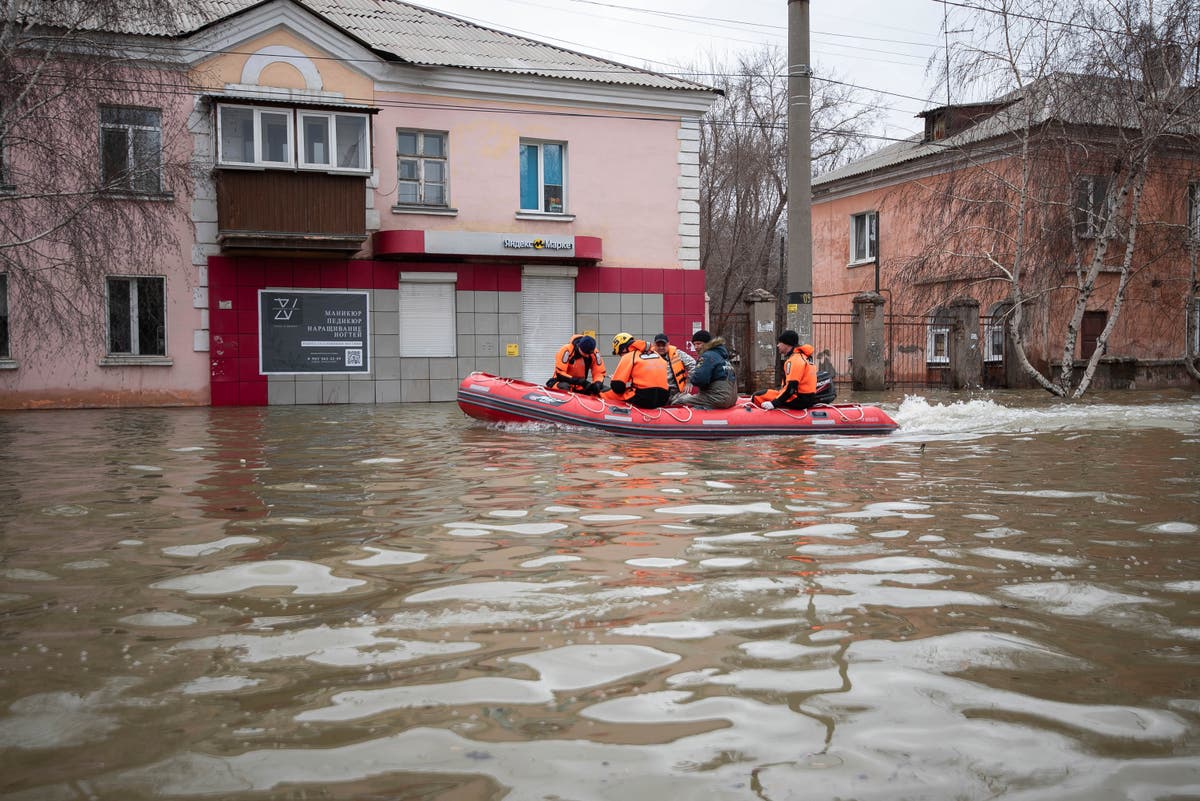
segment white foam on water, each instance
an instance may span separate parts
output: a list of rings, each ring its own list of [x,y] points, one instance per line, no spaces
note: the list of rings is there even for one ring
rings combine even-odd
[[[185,447],[174,448],[168,449],[174,452],[184,453],[191,452],[195,452],[204,450],[204,447],[200,446],[183,446]]]
[[[1082,560],[1064,555],[1040,554],[989,547],[982,548],[968,549],[969,553],[997,560],[1019,562],[1023,564],[1056,567],[1080,567],[1087,563]]]
[[[725,544],[742,544],[768,541],[762,536],[753,532],[739,532],[723,535],[717,535],[696,537],[693,541],[699,544],[710,544],[714,545]]]
[[[770,503],[764,502],[735,505],[705,504],[658,508],[653,511],[660,514],[684,516],[730,516],[742,514],[782,514],[779,510],[775,509]]]
[[[407,640],[382,634],[388,627],[384,625],[338,627],[320,626],[277,634],[252,634],[240,633],[217,635],[179,643],[172,649],[208,651],[217,648],[233,650],[241,662],[254,663],[296,658],[317,664],[341,667],[372,666],[388,665],[417,660],[432,656],[446,656],[470,652],[481,648],[480,644],[472,642],[439,642],[420,640]]]
[[[1190,435],[1200,428],[1200,404],[1183,402],[1173,403],[1122,405],[1084,401],[1072,403],[1056,403],[1045,408],[1007,407],[988,399],[975,399],[944,404],[931,404],[925,397],[907,396],[892,416],[899,425],[899,432],[888,440],[907,439],[925,433],[933,437],[916,437],[919,442],[934,439],[938,435],[980,435],[1002,433],[1034,434],[1067,431],[1087,433],[1091,431],[1166,428]]]
[[[688,560],[673,558],[645,557],[625,560],[626,564],[637,567],[660,568],[676,567],[688,564]]]
[[[225,549],[243,545],[255,544],[261,541],[259,538],[246,536],[233,536],[209,542],[190,545],[164,547],[162,551],[165,555],[179,557],[191,557],[212,555]]]
[[[877,538],[884,539],[902,538],[909,534],[909,530],[900,529],[896,530],[891,530],[875,532],[868,532],[870,536]]]
[[[198,618],[183,614],[168,612],[147,612],[121,617],[118,622],[128,625],[143,627],[185,627],[200,622]]]
[[[115,716],[106,712],[113,702],[113,691],[108,688],[84,695],[66,692],[41,693],[18,699],[8,707],[8,714],[0,719],[0,748],[31,750],[66,747],[101,741],[120,725]]]
[[[1086,617],[1119,606],[1159,603],[1149,598],[1111,591],[1085,582],[1063,581],[1002,586],[998,588],[1000,592],[1057,614],[1072,617]]]
[[[1137,530],[1148,533],[1181,534],[1191,534],[1200,531],[1200,526],[1191,523],[1176,521],[1171,521],[1141,527]]]
[[[566,529],[568,525],[561,523],[538,523],[503,525],[491,524],[469,521],[459,521],[443,524],[448,528],[452,529],[451,533],[460,536],[481,536],[489,532],[497,532],[537,536],[548,534]],[[477,531],[479,534],[467,534],[468,531]]]
[[[735,485],[724,482],[712,480],[707,480],[703,483],[710,488],[723,489],[733,489]]]
[[[921,519],[933,517],[933,515],[918,513],[918,510],[928,509],[930,505],[911,502],[901,501],[897,502],[882,502],[872,503],[857,511],[838,512],[830,514],[834,518],[878,518],[896,516],[907,519]]]
[[[182,576],[151,584],[153,588],[180,590],[192,595],[225,595],[261,587],[292,587],[294,595],[323,595],[336,594],[367,583],[363,580],[334,577],[331,567],[299,560],[273,560],[231,566],[207,573]]]
[[[1200,593],[1200,580],[1187,580],[1183,581],[1175,581],[1162,584],[1163,589],[1174,592],[1196,593]]]
[[[818,654],[826,654],[830,652],[830,647],[815,648],[811,646],[788,641],[769,640],[742,643],[737,648],[753,658],[771,661],[781,661],[792,662]]]
[[[579,508],[570,506],[560,506],[557,505],[553,506],[544,507],[544,511],[555,513],[572,513],[580,511]]]
[[[520,563],[520,567],[527,568],[536,568],[552,564],[582,561],[582,557],[569,555],[553,555],[530,560]]]
[[[973,536],[980,539],[986,539],[990,540],[1003,539],[1013,536],[1026,533],[1020,530],[1007,527],[995,527],[997,528],[988,529],[984,531],[974,533]]]
[[[528,510],[515,509],[513,510],[493,510],[486,513],[490,516],[504,518],[520,518],[528,515]]]
[[[941,536],[937,535],[932,535],[929,534],[918,537],[917,542],[944,542],[945,538]]]
[[[44,571],[34,569],[18,568],[10,568],[0,572],[0,577],[6,578],[13,581],[34,581],[38,582],[47,581],[56,581],[57,577]]]
[[[580,516],[580,520],[584,522],[617,522],[637,520],[643,519],[640,515],[617,514],[591,514]]]
[[[702,560],[698,563],[703,567],[710,568],[731,568],[742,567],[751,564],[754,560],[750,558],[734,557],[715,557]]]
[[[118,541],[117,545],[128,546],[139,546],[144,544],[144,541],[137,539],[125,539]]]
[[[870,554],[877,553],[882,549],[882,545],[878,543],[869,543],[851,546],[828,543],[810,543],[795,548],[796,553],[814,556],[838,557]]]
[[[109,561],[101,559],[86,560],[74,561],[61,565],[64,569],[79,570],[87,570],[104,568],[111,564]]]
[[[541,682],[555,690],[575,690],[609,683],[678,662],[681,658],[678,654],[668,653],[648,646],[615,644],[609,645],[573,645],[511,657],[510,661],[528,666],[538,672]]]
[[[81,506],[70,504],[61,504],[43,508],[40,513],[48,516],[67,517],[71,517],[84,516],[89,514],[89,510]]]
[[[403,463],[405,459],[398,457],[377,457],[361,460],[360,464],[372,465],[375,464],[390,464]]]
[[[665,494],[684,494],[685,492],[683,489],[671,487],[666,488],[662,488],[658,491]]]
[[[660,475],[668,477],[683,477],[689,475],[688,471],[677,470],[675,471],[665,471],[660,473]]]
[[[130,469],[135,471],[151,473],[163,473],[163,468],[151,465],[146,465],[136,464],[134,465],[130,465]]]
[[[363,546],[364,550],[372,552],[372,556],[354,560],[347,560],[347,564],[363,566],[407,565],[427,559],[427,554],[379,548],[371,546]]]
[[[954,569],[955,566],[938,560],[933,560],[919,557],[897,556],[888,556],[863,561],[826,565],[827,569],[858,571],[873,573],[892,573],[913,570],[925,570]]]
[[[978,513],[976,514],[967,514],[963,515],[963,518],[980,521],[997,521],[1001,519],[998,516],[989,514]]]
[[[762,536],[770,538],[797,537],[817,537],[829,539],[850,539],[850,536],[859,530],[855,525],[843,523],[825,523],[792,529],[764,532]]]
[[[446,601],[467,601],[480,602],[500,600],[526,602],[530,600],[537,600],[539,595],[543,595],[552,603],[558,603],[562,598],[558,595],[548,591],[578,586],[578,582],[564,581],[535,584],[525,582],[503,581],[466,583],[437,588],[416,593],[405,598],[404,604],[415,604]]]
[[[598,473],[615,477],[628,477],[628,473],[620,471],[607,469],[602,469],[597,471]]]
[[[179,686],[179,691],[185,695],[220,694],[234,692],[261,684],[263,680],[239,676],[221,676],[217,677],[201,677]]]
[[[791,626],[799,622],[794,618],[763,619],[731,618],[719,620],[689,620],[656,622],[617,627],[612,630],[614,634],[642,637],[651,637],[681,640],[706,639],[725,631],[751,631],[785,625]]]

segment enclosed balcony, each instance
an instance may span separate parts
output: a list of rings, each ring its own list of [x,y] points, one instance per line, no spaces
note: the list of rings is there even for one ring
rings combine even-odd
[[[218,242],[224,250],[242,250],[301,251],[350,254],[359,251],[367,237],[365,215],[366,197],[364,176],[277,170],[219,170],[215,171],[218,211]]]

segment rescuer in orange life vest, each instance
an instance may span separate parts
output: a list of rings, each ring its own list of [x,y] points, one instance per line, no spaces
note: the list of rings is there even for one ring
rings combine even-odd
[[[776,390],[766,390],[753,394],[752,403],[766,410],[777,408],[800,410],[810,408],[818,403],[816,392],[817,378],[817,369],[811,358],[814,351],[810,344],[799,344],[798,334],[791,330],[785,330],[778,336],[777,349],[781,357],[785,359],[784,374],[780,388]]]
[[[611,377],[611,390],[601,394],[602,398],[611,402],[627,402],[637,407],[650,409],[668,405],[670,394],[667,362],[648,346],[644,340],[635,340],[630,334],[623,332],[613,336],[613,354],[623,356]]]
[[[600,394],[603,380],[606,374],[606,366],[604,360],[596,351],[596,341],[592,336],[575,334],[570,341],[559,349],[555,359],[554,374],[546,383],[546,387],[567,391],[576,391],[594,395]]]

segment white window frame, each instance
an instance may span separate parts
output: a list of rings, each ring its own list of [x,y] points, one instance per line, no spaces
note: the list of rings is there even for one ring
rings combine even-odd
[[[104,131],[121,131],[126,133],[126,164],[125,179],[120,186],[104,183],[106,190],[124,193],[153,195],[162,193],[162,143],[163,139],[162,118],[162,111],[158,108],[135,106],[101,105],[98,112],[100,136],[100,176],[103,184],[106,170],[105,162]],[[158,140],[154,165],[142,165],[138,163],[134,136],[135,131],[153,131],[157,133]],[[103,113],[109,109],[118,111],[125,110],[154,113],[157,117],[157,125],[147,125],[124,122],[105,122]],[[132,178],[144,169],[149,170],[152,166],[155,186],[151,188],[137,188],[132,183]]]
[[[168,354],[167,335],[168,329],[166,317],[167,313],[166,278],[160,275],[106,275],[105,280],[105,349],[108,356],[113,357],[144,356],[154,358],[163,358]],[[140,310],[138,294],[138,280],[155,279],[162,284],[162,303],[161,314],[163,329],[163,353],[142,354],[142,344],[138,337],[138,318]],[[110,281],[126,281],[129,285],[129,299],[130,351],[111,351],[112,342]]]
[[[236,104],[217,104],[217,131],[218,163],[223,166],[260,167],[271,167],[276,168],[295,166],[296,143],[295,124],[295,109],[282,107],[261,107]],[[253,124],[252,137],[254,158],[252,162],[228,160],[224,151],[223,125],[225,109],[250,110],[253,115]],[[287,161],[268,161],[262,157],[262,127],[261,118],[264,113],[287,116]]]
[[[1075,201],[1076,229],[1079,238],[1092,239],[1101,235],[1109,217],[1113,210],[1108,204],[1109,179],[1104,176],[1091,175],[1080,177]],[[1096,193],[1101,181],[1104,189],[1103,193],[1098,198]],[[1080,200],[1086,195],[1086,208],[1080,205]]]
[[[1192,240],[1200,241],[1200,182],[1193,182],[1188,184],[1187,199],[1187,222],[1189,235]]]
[[[983,362],[988,363],[1003,362],[1006,331],[1004,321],[997,322],[993,320],[985,326],[984,335],[984,355]]]
[[[432,208],[450,208],[449,155],[449,131],[443,131],[407,128],[397,128],[397,204],[401,206],[424,206]],[[442,202],[430,202],[426,200],[426,162],[439,162],[442,166],[444,179],[440,182],[443,192]],[[399,184],[404,183],[413,183],[414,179],[400,178],[400,162],[407,161],[417,161],[418,175],[415,180],[418,197],[416,201],[401,200],[399,196]],[[424,155],[424,143],[426,135],[441,136],[443,143],[443,155],[439,157]],[[399,138],[400,134],[411,134],[417,137],[417,154],[401,154],[399,147]]]
[[[849,264],[854,265],[874,262],[877,256],[878,244],[878,211],[867,211],[851,215],[850,220],[850,241]],[[867,233],[863,249],[865,256],[857,258],[858,246],[857,223],[860,218],[864,220],[864,226]],[[875,238],[873,242],[870,233],[873,226],[875,233]]]
[[[403,358],[451,358],[457,356],[456,273],[436,273],[406,272],[400,274],[399,289],[399,356]]]
[[[538,169],[537,184],[538,208],[525,208],[521,202],[520,193],[520,184],[518,185],[519,209],[521,213],[543,214],[556,216],[569,216],[569,210],[567,202],[568,192],[569,156],[568,142],[564,141],[520,138],[518,155],[520,159],[520,148],[527,147],[537,147],[537,165]],[[546,208],[545,197],[545,152],[543,148],[547,145],[557,145],[562,147],[562,177],[560,211],[550,211]]]
[[[930,323],[927,329],[927,343],[926,360],[927,364],[949,364],[949,351],[950,325],[942,323]],[[944,355],[937,355],[939,339],[944,343]]]
[[[298,166],[303,169],[343,173],[370,173],[371,128],[369,115],[297,108],[293,111],[295,115],[294,126],[297,133],[296,138]],[[363,148],[361,156],[366,162],[365,166],[351,167],[340,166],[336,163],[339,150],[337,134],[337,118],[355,118],[363,120],[364,130],[362,142]],[[327,162],[310,162],[305,159],[307,127],[302,123],[305,118],[324,118],[329,153]]]

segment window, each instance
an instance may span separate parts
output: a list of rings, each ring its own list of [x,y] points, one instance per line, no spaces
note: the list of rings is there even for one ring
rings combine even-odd
[[[108,351],[110,355],[165,355],[165,279],[161,277],[109,277],[107,281]]]
[[[1189,355],[1194,357],[1200,354],[1200,298],[1194,298],[1192,304],[1192,320],[1191,339],[1192,349]]]
[[[1108,194],[1109,190],[1109,179],[1103,176],[1086,176],[1081,178],[1078,185],[1075,212],[1075,226],[1077,235],[1084,238],[1094,238],[1102,233],[1110,211]]]
[[[9,335],[8,293],[7,274],[0,272],[0,359],[11,359]]]
[[[566,143],[522,141],[520,145],[520,210],[561,215],[565,213],[565,169]]]
[[[455,273],[401,273],[399,291],[400,357],[455,357],[457,352],[456,311],[455,297],[457,277]]]
[[[851,264],[875,260],[877,254],[878,212],[866,212],[851,216],[850,257]]]
[[[312,168],[363,170],[368,168],[368,128],[366,115],[357,115],[300,111],[299,115],[300,123],[300,166]]]
[[[1001,362],[1004,358],[1006,335],[1006,328],[1012,308],[1011,304],[1003,302],[996,304],[991,308],[989,317],[984,318],[984,331],[983,356],[984,362]]]
[[[292,124],[292,110],[284,110],[222,105],[218,107],[219,149],[219,162],[226,164],[277,166],[289,166],[293,165]]]
[[[1200,240],[1200,183],[1191,183],[1188,187],[1187,221],[1190,237],[1194,240]],[[2,183],[2,176],[0,176],[0,183]]]
[[[220,164],[268,167],[290,167],[295,165],[303,169],[366,171],[371,169],[368,115],[284,108],[267,108],[218,104],[217,120],[219,149],[218,160]]]
[[[424,205],[445,207],[449,205],[448,190],[447,143],[448,133],[407,130],[397,130],[398,186],[397,202],[401,204]]]
[[[927,341],[926,360],[927,364],[949,364],[949,347],[951,324],[949,315],[944,310],[938,309],[927,320]]]
[[[161,111],[154,109],[115,107],[100,107],[101,184],[108,190],[151,194],[161,192]]]

